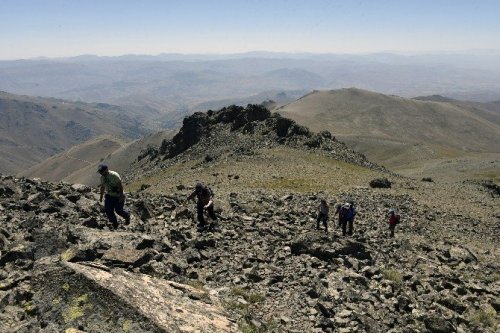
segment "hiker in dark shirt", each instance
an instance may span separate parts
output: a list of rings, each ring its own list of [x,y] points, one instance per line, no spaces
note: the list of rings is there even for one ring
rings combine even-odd
[[[347,233],[350,236],[354,235],[353,234],[353,225],[355,217],[357,212],[355,208],[353,203],[349,203],[349,208],[347,212],[346,219],[348,224]]]
[[[320,222],[323,221],[323,224],[325,228],[325,232],[328,232],[328,227],[327,223],[329,211],[329,207],[325,199],[321,199],[320,204],[318,207],[318,213],[316,225],[316,229],[319,230],[320,228]]]
[[[349,218],[349,210],[350,208],[349,203],[347,203],[343,205],[338,209],[339,219],[339,225],[341,226],[342,230],[342,235],[345,236],[346,236],[347,232],[347,225]]]
[[[336,210],[333,216],[338,215],[338,228],[341,228],[342,224],[342,218],[341,220],[342,215],[340,214],[342,207],[341,203],[336,206]]]
[[[196,196],[197,202],[197,218],[199,223],[197,228],[201,231],[206,228],[206,222],[204,216],[205,209],[212,220],[217,221],[217,218],[214,211],[213,198],[213,194],[211,190],[200,182],[197,182],[195,186],[195,190],[188,196],[187,200],[193,199],[193,201]],[[209,231],[215,228],[216,221],[209,226]]]

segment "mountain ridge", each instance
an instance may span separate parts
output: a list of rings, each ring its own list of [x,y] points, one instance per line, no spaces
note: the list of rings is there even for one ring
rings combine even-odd
[[[413,162],[472,156],[483,154],[500,154],[500,124],[497,112],[487,105],[479,103],[455,101],[451,102],[424,101],[377,93],[355,88],[348,88],[339,90],[315,91],[294,102],[278,107],[273,110],[317,131],[329,130],[350,146],[365,154],[371,159],[396,171],[403,169]]]

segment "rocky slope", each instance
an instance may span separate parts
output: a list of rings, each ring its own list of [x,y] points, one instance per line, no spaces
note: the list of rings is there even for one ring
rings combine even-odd
[[[131,223],[110,231],[96,190],[82,185],[56,184],[22,178],[0,177],[0,331],[13,332],[316,332],[495,332],[500,329],[498,312],[500,308],[499,241],[499,187],[495,183],[463,182],[454,187],[427,179],[423,182],[397,176],[370,162],[338,141],[328,132],[316,134],[259,106],[225,108],[217,112],[199,113],[187,118],[178,134],[161,145],[144,150],[135,164],[124,176],[129,180],[126,206],[134,214]],[[214,232],[197,232],[194,205],[185,202],[195,179],[205,180],[214,191],[219,224]],[[354,236],[342,237],[330,213],[329,232],[314,229],[319,198],[325,198],[332,206],[352,200],[358,208]],[[386,211],[395,207],[403,217],[394,238],[388,238]],[[376,177],[388,177],[391,188],[372,188],[367,185]]]
[[[95,192],[88,187],[1,177],[0,204],[1,215],[0,302],[2,332],[43,332],[73,329],[91,332],[141,332],[201,330],[211,332],[242,330],[248,332],[493,332],[498,328],[500,282],[498,272],[498,215],[496,222],[440,210],[418,204],[410,195],[391,192],[387,189],[356,188],[335,198],[326,193],[276,195],[262,190],[233,193],[218,201],[226,201],[231,208],[220,213],[218,232],[198,234],[195,227],[194,210],[183,203],[188,190],[168,195],[161,195],[139,192],[130,194],[127,205],[135,215],[130,225],[122,225],[118,231],[110,231]],[[314,229],[315,211],[320,196],[332,203],[355,200],[359,211],[353,237],[342,237],[331,221],[329,234]],[[389,207],[399,207],[403,220],[394,239],[388,239],[384,214]],[[477,184],[466,184],[486,200],[499,200],[486,192],[480,192]],[[396,192],[417,185],[398,180],[392,187]]]

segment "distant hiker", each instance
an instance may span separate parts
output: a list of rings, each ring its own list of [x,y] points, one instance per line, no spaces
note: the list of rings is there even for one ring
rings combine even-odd
[[[206,187],[202,182],[196,182],[195,186],[195,190],[188,196],[187,200],[197,198],[197,218],[199,223],[198,228],[199,231],[203,231],[206,227],[206,222],[204,216],[205,209],[212,220],[216,221],[217,219],[214,210],[213,198],[213,194],[210,188]],[[212,230],[215,226],[215,222],[209,226],[209,230]]]
[[[318,207],[318,215],[317,219],[316,228],[318,230],[320,229],[319,224],[320,226],[320,221],[323,221],[323,224],[325,228],[325,232],[328,232],[328,228],[327,223],[329,211],[329,206],[326,201],[325,199],[321,199],[320,204]]]
[[[124,210],[125,196],[123,191],[123,187],[120,175],[117,172],[109,170],[107,165],[101,164],[98,167],[98,172],[101,176],[100,183],[100,201],[101,203],[104,195],[105,200],[104,205],[106,214],[114,229],[118,229],[118,221],[115,212],[125,219],[125,224],[129,224],[130,220],[130,213]]]
[[[399,213],[398,215],[393,208],[390,208],[388,213],[389,217],[388,221],[390,233],[390,237],[394,237],[395,228],[398,223],[399,225],[400,219]]]
[[[343,236],[346,236],[347,232],[346,232],[348,220],[348,215],[350,207],[350,205],[351,204],[347,203],[343,205],[342,205],[337,209],[339,216],[339,225],[342,229],[342,232]]]
[[[350,236],[354,235],[353,234],[353,225],[354,219],[357,213],[357,212],[353,203],[345,203],[348,204],[349,207],[346,214],[346,218],[348,226],[347,230],[347,234]]]
[[[335,214],[334,212],[334,216],[338,214],[338,228],[341,228],[342,224],[342,215],[340,213],[342,206],[341,204],[337,204]]]

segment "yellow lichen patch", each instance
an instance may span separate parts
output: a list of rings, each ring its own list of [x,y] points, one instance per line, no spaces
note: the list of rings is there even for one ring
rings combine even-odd
[[[22,303],[22,306],[26,313],[32,315],[36,312],[36,306],[30,301]]]
[[[60,299],[58,298],[56,298],[52,300],[52,305],[56,305],[60,304]]]
[[[73,257],[74,255],[74,251],[73,253],[72,249],[69,249],[67,250],[60,255],[61,260],[66,261],[67,261]]]
[[[65,291],[69,291],[70,287],[71,286],[67,283],[65,283],[62,287]]]
[[[124,332],[130,332],[130,331],[132,327],[133,322],[130,320],[125,320],[123,323],[122,328]]]
[[[65,321],[66,322],[70,322],[74,320],[83,316],[84,316],[86,310],[88,310],[92,308],[92,304],[88,304],[88,297],[87,293],[73,299],[70,304],[68,308],[63,312],[63,317]]]

